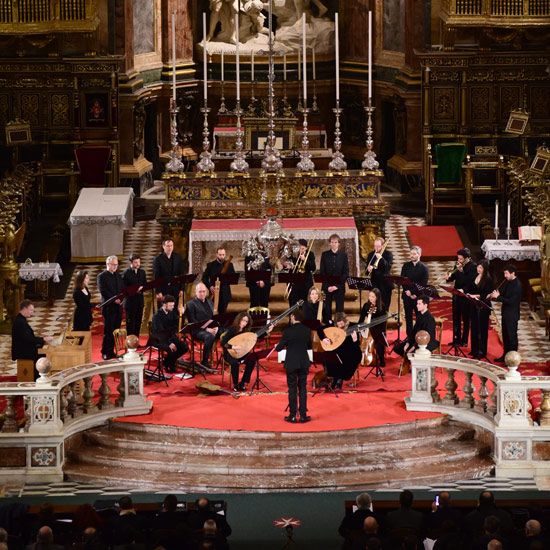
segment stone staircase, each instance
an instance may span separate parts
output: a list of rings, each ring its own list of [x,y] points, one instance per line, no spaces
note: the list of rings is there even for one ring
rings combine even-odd
[[[486,476],[492,472],[493,466],[489,446],[476,441],[471,427],[442,417],[409,423],[386,425],[371,428],[318,432],[259,432],[225,431],[113,422],[107,426],[87,431],[74,437],[67,444],[66,477],[70,480],[121,487],[198,492],[313,492],[330,490],[351,491],[384,487],[398,487]]]

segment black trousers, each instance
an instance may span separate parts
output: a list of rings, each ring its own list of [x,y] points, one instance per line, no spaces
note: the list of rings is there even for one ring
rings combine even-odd
[[[329,318],[332,319],[332,306],[333,300],[335,303],[335,312],[344,312],[345,292],[345,285],[337,290],[331,293],[331,292],[326,291],[326,296],[325,301]]]
[[[403,302],[405,318],[406,326],[406,333],[408,338],[412,341],[413,327],[414,329],[413,311],[415,319],[417,315],[416,303],[416,299],[412,299],[404,294],[403,297]]]
[[[467,299],[453,295],[452,301],[453,323],[453,341],[457,343],[468,342],[468,338],[470,327],[470,318],[471,312],[470,307],[470,303]]]
[[[115,346],[113,332],[116,329],[120,328],[122,320],[122,306],[114,304],[103,308],[102,312],[104,320],[104,331],[101,350],[102,355],[113,356],[114,358],[115,352],[114,350]]]
[[[480,309],[476,307],[471,307],[471,351],[473,355],[478,355],[482,357],[485,357],[487,353],[487,348],[489,324],[490,310]]]
[[[268,307],[270,295],[271,285],[266,285],[262,288],[257,285],[252,285],[254,286],[249,287],[250,299],[250,307],[257,307],[259,306],[264,307]]]
[[[201,329],[196,332],[193,335],[194,340],[203,341],[203,348],[202,363],[204,364],[209,363],[209,361],[213,345],[215,341],[216,336],[204,329]]]
[[[298,369],[291,372],[287,372],[287,379],[289,402],[289,410],[290,416],[296,416],[297,411],[299,410],[300,416],[305,418],[307,414],[307,379],[309,368],[305,368],[303,369]],[[298,396],[299,398],[299,407],[298,404]]]
[[[171,369],[175,366],[177,359],[186,353],[190,349],[186,342],[183,341],[174,336],[166,343],[159,344],[159,348],[160,348],[166,352],[164,363],[165,368]],[[173,344],[177,347],[175,351],[171,351],[169,344]]]
[[[132,304],[125,307],[126,321],[126,329],[128,335],[132,334],[133,335],[139,336],[140,332],[143,314],[143,307],[139,304]]]
[[[384,308],[388,311],[390,310],[391,301],[393,289],[387,286],[383,285],[381,285],[379,289],[381,294],[382,302]]]
[[[231,377],[233,382],[233,386],[238,386],[239,382],[239,372],[240,366],[243,362],[238,359],[233,357],[224,351],[224,358],[227,363],[229,363],[231,370]],[[251,375],[253,371],[255,363],[254,360],[249,357],[244,360],[245,370],[242,377],[241,382],[248,384],[250,381]]]
[[[502,312],[502,330],[504,351],[504,355],[509,351],[518,351],[518,324],[519,320],[515,314],[510,314],[506,312]]]

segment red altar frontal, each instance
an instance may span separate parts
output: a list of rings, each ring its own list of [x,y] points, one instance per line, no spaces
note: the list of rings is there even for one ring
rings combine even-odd
[[[257,218],[247,219],[219,219],[193,220],[189,234],[189,264],[193,273],[201,273],[204,269],[205,263],[213,259],[216,253],[216,249],[221,246],[225,248],[228,255],[232,255],[235,268],[240,271],[244,270],[244,259],[242,255],[242,243],[257,234],[261,226],[266,221]],[[277,220],[287,234],[292,235],[298,239],[315,239],[312,249],[318,262],[323,251],[328,249],[328,239],[334,233],[338,234],[342,241],[341,248],[347,252],[350,268],[350,273],[353,277],[358,274],[359,258],[358,233],[354,217],[314,217],[312,218],[286,218]]]

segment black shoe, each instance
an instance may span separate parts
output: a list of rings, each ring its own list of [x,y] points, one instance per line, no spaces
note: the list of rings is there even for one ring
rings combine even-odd
[[[104,360],[109,360],[113,358],[112,356],[106,354],[102,354],[103,361]]]
[[[503,363],[504,363],[505,359],[505,357],[503,354],[502,356],[494,359],[494,362]]]
[[[311,417],[306,415],[307,416],[300,416],[300,423],[305,423],[311,421]]]
[[[234,386],[233,388],[233,392],[239,392],[240,390],[241,389],[237,386]]]
[[[172,365],[173,366],[166,366],[165,368],[166,372],[172,373],[176,373],[177,371],[176,367]]]
[[[246,391],[246,384],[244,382],[242,382],[238,384],[239,391]]]
[[[472,352],[468,354],[468,356],[474,358],[478,358],[479,354],[477,353]]]
[[[466,340],[464,343],[464,341],[459,344],[462,347],[466,347],[468,346],[468,342]]]
[[[457,343],[454,339],[453,341],[449,342],[450,343],[446,344],[450,346],[457,345]]]
[[[288,415],[290,416],[285,416],[284,419],[286,422],[295,423],[297,422],[296,416],[294,415]]]

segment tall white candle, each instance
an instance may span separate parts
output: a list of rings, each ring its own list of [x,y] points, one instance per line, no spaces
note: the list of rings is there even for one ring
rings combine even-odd
[[[307,65],[306,60],[307,62],[306,37],[306,16],[304,11],[302,14],[302,28],[303,32],[302,41],[302,46],[303,78],[303,89],[304,107],[308,106],[307,105]]]
[[[286,52],[283,56],[283,80],[286,81],[287,79],[287,61]]]
[[[301,56],[299,48],[298,51],[298,83],[301,79]]]
[[[368,99],[372,98],[372,11],[369,11],[368,14]]]
[[[337,11],[335,14],[335,47],[336,49],[335,54],[336,76],[336,100],[339,100],[340,83],[339,80],[339,15]]]
[[[509,200],[507,203],[507,229],[511,229],[511,204]]]
[[[312,50],[312,54],[313,72],[313,79],[315,82],[316,78],[316,63],[315,52],[315,48],[313,48]]]
[[[498,228],[499,208],[499,202],[497,199],[495,202],[495,222],[494,226],[497,230]]]
[[[174,106],[176,101],[176,61],[175,38],[175,13],[172,13],[172,73],[173,71],[172,78],[172,95]]]
[[[255,74],[254,73],[254,50],[252,50],[251,57],[251,81],[254,81]]]
[[[207,75],[207,49],[206,44],[207,46],[206,38],[207,34],[206,19],[206,12],[203,12],[203,61],[204,83],[204,88],[203,93],[205,104],[207,100],[207,84],[208,80]]]
[[[240,102],[240,65],[239,42],[239,19],[238,12],[235,16],[236,41],[236,100]]]
[[[224,53],[222,50],[221,55],[221,81],[224,82]]]

